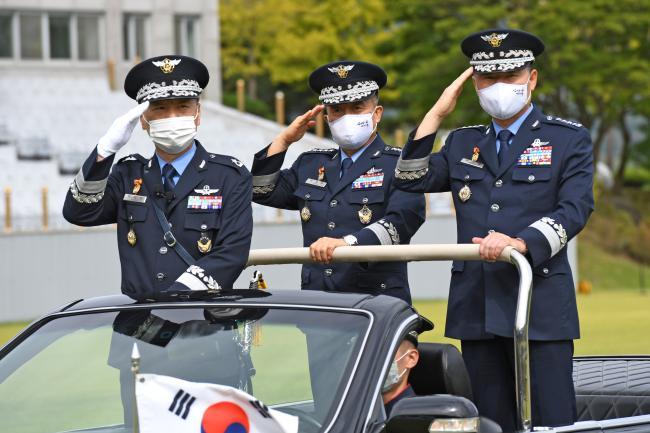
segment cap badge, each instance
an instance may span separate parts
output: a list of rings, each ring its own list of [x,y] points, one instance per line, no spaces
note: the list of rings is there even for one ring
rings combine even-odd
[[[338,75],[338,77],[342,79],[347,78],[349,71],[353,69],[355,65],[340,65],[336,67],[332,67],[328,68],[329,71],[333,73]]]
[[[480,38],[489,43],[492,47],[496,48],[500,46],[502,42],[508,35],[508,33],[503,34],[499,34],[493,33],[491,35],[487,35],[481,36],[482,37]]]
[[[171,60],[167,58],[166,58],[162,60],[164,61],[154,61],[152,62],[154,66],[159,67],[164,74],[168,74],[172,72],[173,72],[174,68],[181,62],[181,59],[177,59]]]

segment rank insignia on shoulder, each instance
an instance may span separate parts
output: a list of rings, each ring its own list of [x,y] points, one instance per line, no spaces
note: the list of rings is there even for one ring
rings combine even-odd
[[[218,188],[216,189],[211,189],[209,185],[204,185],[202,188],[198,189],[194,189],[194,193],[195,192],[198,194],[207,195],[211,195],[216,193],[220,190]]]
[[[222,208],[222,204],[223,200],[222,196],[207,195],[209,196],[188,196],[187,209],[215,210]]]
[[[231,160],[233,163],[234,164],[238,167],[242,167],[244,164],[239,160],[235,158],[231,158]]]
[[[483,128],[486,126],[484,125],[478,124],[476,125],[472,125],[462,126],[455,129],[455,131],[459,130],[468,129],[474,129]]]
[[[564,119],[559,117],[547,116],[547,120],[554,120],[561,123],[578,128],[584,126],[580,123]]]
[[[552,146],[544,146],[543,143],[538,146],[532,147],[528,147],[519,157],[517,162],[517,166],[538,166],[551,165],[552,157]]]

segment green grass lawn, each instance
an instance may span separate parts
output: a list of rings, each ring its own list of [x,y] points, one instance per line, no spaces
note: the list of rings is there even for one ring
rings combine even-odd
[[[650,286],[650,269],[646,267],[642,269],[640,265],[627,258],[607,253],[605,250],[595,245],[586,237],[579,239],[578,250],[578,268],[580,279],[588,281],[592,284],[595,291],[600,292],[606,290],[619,290],[632,289],[640,291],[640,272],[645,272],[646,286]],[[646,291],[650,294],[650,287],[646,287]]]
[[[613,291],[597,291],[589,295],[578,295],[578,305],[580,317],[582,338],[575,343],[575,355],[646,354],[650,354],[650,337],[647,330],[650,329],[650,295],[642,295],[639,291],[623,290]],[[420,313],[433,321],[436,326],[434,330],[422,336],[424,341],[446,341],[458,345],[458,341],[444,338],[444,326],[446,311],[446,301],[421,301],[414,304]]]

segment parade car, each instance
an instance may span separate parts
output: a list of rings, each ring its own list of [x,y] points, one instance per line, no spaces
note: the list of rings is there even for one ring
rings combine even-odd
[[[263,291],[255,288],[202,294],[167,293],[156,299],[136,300],[121,295],[74,301],[40,318],[0,349],[0,432],[90,432],[103,433],[134,432],[135,426],[132,351],[135,342],[139,350],[139,372],[164,375],[193,382],[223,385],[246,391],[268,407],[297,417],[299,433],[333,432],[366,433],[501,432],[499,425],[480,416],[472,401],[472,389],[459,351],[452,344],[419,343],[420,361],[409,377],[417,396],[399,401],[387,418],[380,391],[401,340],[412,330],[423,331],[431,328],[430,323],[402,300],[381,295],[301,291]],[[546,429],[555,432],[650,432],[650,357],[612,358],[575,358],[574,365],[580,421],[571,426]],[[521,324],[516,324],[518,393],[521,431],[530,431],[526,328],[527,322],[526,263],[518,261],[523,283],[520,287]],[[273,253],[271,259],[251,262],[261,263],[301,261]],[[450,256],[438,253],[405,255],[413,260]],[[369,259],[367,247],[352,247]],[[356,254],[346,258],[343,251],[340,260],[360,259]],[[469,259],[478,252],[462,254]]]

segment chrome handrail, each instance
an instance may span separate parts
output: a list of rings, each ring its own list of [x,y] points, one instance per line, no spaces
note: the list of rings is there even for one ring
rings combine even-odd
[[[526,258],[512,247],[506,247],[497,261],[510,263],[517,268],[519,275],[518,296],[514,328],[515,376],[518,418],[518,432],[531,432],[531,419],[530,375],[528,334],[529,315],[532,291],[532,269]],[[374,262],[397,261],[431,261],[454,260],[481,260],[479,253],[479,246],[474,244],[422,244],[416,245],[366,246],[347,246],[337,248],[333,254],[332,262]],[[302,248],[278,248],[250,250],[247,266],[279,264],[302,264],[313,263],[307,247]]]

